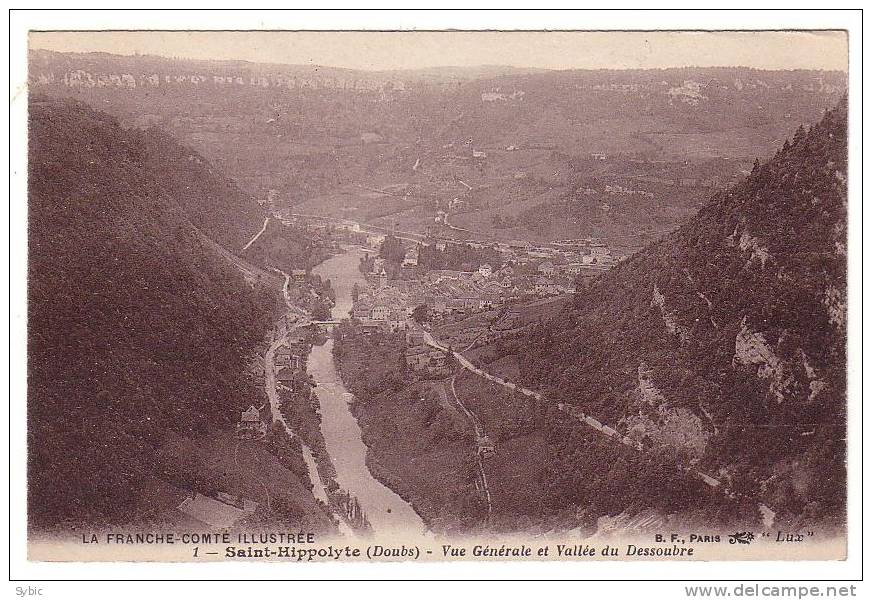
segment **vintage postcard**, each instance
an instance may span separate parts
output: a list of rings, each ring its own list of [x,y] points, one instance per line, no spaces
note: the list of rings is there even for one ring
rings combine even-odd
[[[848,337],[859,308],[848,303],[849,147],[849,38],[847,31],[823,27],[799,31],[29,31],[27,39],[27,558],[29,562],[102,561],[341,563],[395,561],[840,561],[848,558]]]

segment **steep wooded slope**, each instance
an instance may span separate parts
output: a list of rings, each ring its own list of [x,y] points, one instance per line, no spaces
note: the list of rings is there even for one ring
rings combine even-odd
[[[186,150],[167,137],[122,129],[114,119],[75,102],[32,100],[29,115],[28,415],[30,523],[48,526],[67,519],[103,523],[132,518],[131,509],[148,478],[159,478],[177,486],[204,484],[208,476],[198,465],[184,465],[158,458],[158,448],[169,430],[187,438],[228,428],[251,395],[244,378],[246,363],[265,333],[278,302],[277,291],[249,287],[229,260],[218,255],[191,223],[230,242],[242,236],[250,215],[242,210],[239,227],[230,228],[241,194]],[[208,197],[222,210],[220,217],[191,209],[193,202]]]
[[[757,165],[744,183],[718,195],[680,230],[632,257],[579,292],[572,308],[534,333],[523,366],[524,379],[641,441],[649,452],[665,454],[681,464],[693,464],[720,477],[727,486],[767,503],[781,514],[810,519],[840,518],[844,507],[846,287],[846,106],[844,100],[809,131],[801,130],[768,163]],[[565,470],[575,469],[571,435],[555,442]]]

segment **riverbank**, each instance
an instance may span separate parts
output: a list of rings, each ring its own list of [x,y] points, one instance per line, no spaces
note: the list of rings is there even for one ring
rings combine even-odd
[[[350,324],[344,324],[334,331],[335,345],[334,356],[346,386],[355,395],[351,408],[361,430],[363,441],[367,447],[366,464],[374,476],[411,504],[432,531],[442,534],[467,532],[479,528],[488,515],[482,494],[476,487],[475,439],[464,417],[451,403],[444,382],[418,380],[400,368],[399,356],[404,343],[401,336],[379,333],[364,336]]]
[[[263,357],[264,387],[268,397],[273,426],[271,433],[281,432],[286,437],[285,450],[293,449],[294,462],[300,464],[307,474],[313,496],[343,535],[365,534],[370,532],[370,525],[353,495],[342,489],[336,481],[336,473],[321,433],[321,422],[316,395],[313,391],[316,383],[306,372],[306,367],[313,344],[322,344],[326,338],[312,321],[311,305],[322,307],[328,315],[318,314],[322,318],[329,315],[329,309],[333,304],[333,291],[329,281],[323,281],[316,275],[308,276],[305,282],[298,284],[308,288],[307,305],[300,307],[291,291],[291,276],[277,269],[284,276],[283,295],[286,312],[276,323],[271,342]]]
[[[370,449],[364,442],[358,421],[351,411],[352,396],[343,383],[333,356],[333,339],[328,339],[325,344],[312,346],[306,369],[316,384],[315,389],[321,416],[321,431],[324,438],[326,450],[335,468],[337,484],[356,499],[371,525],[374,533],[380,535],[393,533],[407,535],[417,531],[424,534],[428,529],[423,519],[400,495],[373,476],[368,466],[367,455]],[[330,281],[335,293],[335,303],[331,316],[335,320],[347,318],[352,305],[352,291],[355,285],[363,284],[364,280],[358,269],[362,253],[360,249],[350,248],[320,264],[312,272],[324,281]]]
[[[299,330],[292,331],[289,335],[296,334],[297,339],[302,339],[302,344],[296,346],[300,362],[300,369],[295,380],[277,384],[278,407],[285,425],[302,443],[302,456],[313,484],[313,492],[333,517],[343,534],[368,534],[371,530],[370,524],[355,497],[340,486],[336,479],[337,474],[322,434],[320,407],[316,391],[317,383],[306,371],[312,348],[325,342],[307,328],[307,337],[301,338]]]

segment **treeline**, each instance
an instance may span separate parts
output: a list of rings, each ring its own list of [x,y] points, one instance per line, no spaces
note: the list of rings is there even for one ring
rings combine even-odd
[[[419,256],[419,266],[429,270],[448,270],[469,271],[476,270],[483,264],[489,264],[495,269],[501,267],[503,263],[500,253],[490,248],[477,248],[467,244],[447,244],[445,250],[440,251],[434,245],[422,247]]]

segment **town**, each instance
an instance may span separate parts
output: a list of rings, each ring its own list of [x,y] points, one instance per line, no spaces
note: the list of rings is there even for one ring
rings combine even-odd
[[[614,255],[607,245],[594,238],[567,240],[537,245],[525,241],[499,242],[467,241],[398,233],[374,233],[354,221],[309,216],[286,219],[288,223],[306,227],[312,234],[362,246],[367,254],[359,267],[368,285],[354,291],[352,316],[365,329],[381,329],[394,332],[407,329],[409,320],[414,318],[428,329],[434,325],[456,321],[472,314],[522,302],[576,293],[585,280],[605,271],[624,259],[623,255]]]

